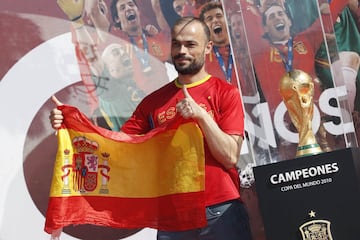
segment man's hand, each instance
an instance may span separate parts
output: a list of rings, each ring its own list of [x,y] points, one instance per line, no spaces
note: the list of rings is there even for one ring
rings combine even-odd
[[[60,127],[62,123],[64,118],[61,110],[55,108],[51,110],[50,115],[49,117],[52,128],[56,130]],[[52,100],[55,105],[58,106],[64,105],[54,96],[52,96]]]
[[[83,18],[82,17],[82,16],[84,8],[84,0],[57,0],[57,3],[58,5],[71,21],[75,21]]]
[[[186,86],[184,84],[182,90],[183,91],[185,98],[179,102],[177,103],[176,107],[178,112],[183,118],[187,119],[192,118],[196,120],[201,118],[202,114],[206,111],[196,103],[187,90]]]

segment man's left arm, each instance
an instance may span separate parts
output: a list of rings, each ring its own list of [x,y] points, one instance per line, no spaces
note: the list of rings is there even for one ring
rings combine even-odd
[[[193,118],[199,125],[204,135],[207,144],[211,153],[218,162],[219,162],[227,169],[233,168],[236,164],[239,158],[240,154],[241,146],[244,138],[240,135],[230,134],[225,133],[218,125],[209,113],[203,108],[198,105],[192,98],[185,87],[183,87],[185,98],[177,104],[177,109],[180,114],[186,119]]]
[[[203,117],[199,118],[197,121],[199,125],[202,130],[207,144],[211,153],[215,158],[219,162],[227,169],[232,168],[236,165],[240,155],[240,152],[243,140],[243,137],[239,135],[230,135],[222,131],[212,117],[204,110]]]

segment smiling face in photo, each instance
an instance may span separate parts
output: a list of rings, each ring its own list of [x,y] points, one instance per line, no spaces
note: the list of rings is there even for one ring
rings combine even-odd
[[[204,21],[209,28],[211,33],[211,39],[214,43],[215,46],[218,45],[228,44],[228,34],[225,19],[224,14],[221,8],[214,8],[204,13]]]
[[[284,9],[280,6],[275,5],[269,8],[264,12],[264,16],[266,20],[265,22],[264,29],[268,36],[272,42],[289,40],[290,34],[290,29],[292,24]]]
[[[140,27],[140,13],[138,8],[133,0],[118,0],[116,7],[118,15],[118,19],[117,20],[121,25],[122,29],[127,32],[137,31],[136,30]]]

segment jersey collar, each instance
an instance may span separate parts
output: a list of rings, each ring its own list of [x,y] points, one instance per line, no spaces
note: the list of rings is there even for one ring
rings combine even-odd
[[[211,75],[209,75],[207,76],[201,80],[190,84],[187,84],[185,85],[187,89],[188,88],[194,87],[200,85],[210,79]],[[179,81],[177,77],[174,82],[175,82],[176,87],[181,88],[183,87],[183,85],[179,83]]]

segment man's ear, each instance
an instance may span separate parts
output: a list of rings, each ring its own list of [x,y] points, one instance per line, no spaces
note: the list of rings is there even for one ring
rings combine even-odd
[[[268,25],[264,25],[263,27],[264,33],[264,35],[267,35],[269,31],[268,27],[266,26]]]
[[[292,22],[288,16],[289,26],[290,30],[292,26]]]
[[[213,41],[210,40],[210,42],[209,40],[205,48],[205,54],[207,54],[211,53],[213,46]]]
[[[114,20],[116,24],[114,25],[116,25],[121,29],[122,29],[121,22],[119,18],[120,17],[116,17],[116,19],[114,19]]]

